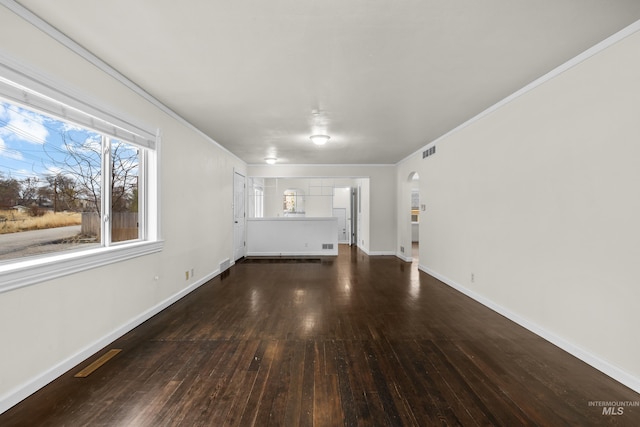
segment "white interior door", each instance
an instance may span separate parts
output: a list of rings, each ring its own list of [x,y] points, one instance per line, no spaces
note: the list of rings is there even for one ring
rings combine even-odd
[[[233,208],[234,214],[234,261],[237,260],[245,255],[245,183],[245,177],[235,171],[234,176],[234,204]]]
[[[346,210],[345,208],[333,208],[333,217],[338,218],[338,243],[348,243],[347,237]]]

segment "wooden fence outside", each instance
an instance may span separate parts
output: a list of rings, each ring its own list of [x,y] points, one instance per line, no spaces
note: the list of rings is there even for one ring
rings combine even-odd
[[[111,227],[111,241],[115,242],[138,239],[138,212],[113,212],[110,217]],[[101,233],[101,223],[100,216],[94,212],[82,212],[81,235],[94,237],[99,241]]]

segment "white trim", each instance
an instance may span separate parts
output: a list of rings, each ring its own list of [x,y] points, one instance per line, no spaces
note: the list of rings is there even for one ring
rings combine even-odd
[[[325,179],[329,180],[334,179],[334,180],[355,179],[371,179],[371,176],[348,176],[338,175],[334,176],[328,175],[294,175],[296,176],[288,175],[248,175],[247,171],[247,178],[253,178],[276,179]],[[395,165],[388,165],[393,167]],[[313,166],[312,164],[307,166]],[[299,166],[297,165],[291,165],[294,166]],[[341,188],[346,188],[344,187],[338,187]]]
[[[162,140],[163,136],[162,131],[159,127],[156,132],[156,149],[152,152],[147,152],[147,160],[146,167],[149,172],[148,177],[154,176],[146,182],[146,188],[147,196],[146,200],[147,218],[147,228],[145,229],[148,234],[146,238],[152,241],[156,240],[160,241],[163,240],[162,221],[162,181],[161,176],[162,154]],[[149,158],[153,155],[153,159]]]
[[[397,257],[403,261],[406,262],[412,262],[413,260],[414,259],[410,256],[407,256],[403,254],[400,252],[396,252],[395,255]]]
[[[325,250],[321,252],[316,251],[302,252],[247,252],[246,255],[248,257],[284,257],[282,256],[291,257],[297,257],[320,256],[327,256],[334,257],[338,255],[338,250]]]
[[[102,135],[101,170],[101,181],[100,188],[101,192],[100,203],[101,201],[100,212],[101,215],[100,220],[101,229],[100,229],[102,244],[109,248],[111,241],[111,220],[110,216],[112,215],[111,202],[113,189],[111,189],[112,177],[112,156],[110,138],[104,135]]]
[[[640,393],[640,379],[623,370],[588,351],[547,330],[510,310],[438,273],[423,265],[418,265],[420,270],[434,277],[447,285],[473,299],[490,309],[516,323],[567,352],[617,381],[630,388],[636,392]]]
[[[365,253],[365,255],[369,256],[371,254],[363,247],[365,246],[359,243],[356,243],[356,247],[361,250],[361,251]]]
[[[260,167],[264,166],[276,169],[280,167],[344,167],[392,167],[397,165],[395,163],[381,164],[351,164],[353,163],[345,164],[340,163],[328,164],[321,164],[293,163],[281,163],[280,160],[277,164],[273,165],[268,165],[264,163],[247,163],[247,166],[253,166]]]
[[[640,19],[616,33],[542,76],[525,86],[463,123],[432,141],[396,163],[397,166],[413,158],[416,154],[420,153],[453,134],[478,121],[504,106],[514,100],[562,74],[567,71],[615,44],[639,31],[640,31]]]
[[[396,256],[396,252],[394,251],[371,251],[367,253],[367,255],[372,256]]]
[[[122,336],[204,284],[219,274],[219,269],[215,271],[187,287],[153,307],[142,313],[116,329],[46,371],[41,373],[25,383],[13,389],[0,398],[0,414],[6,411],[18,403],[90,357]]]
[[[103,247],[51,254],[44,256],[24,259],[0,265],[0,293],[8,291],[91,269],[162,251],[164,243],[163,241],[145,241],[120,244],[109,247]]]
[[[248,218],[247,213],[248,198],[247,189],[247,178],[246,171],[240,172],[233,166],[232,187],[232,213],[231,224],[233,232],[233,242],[232,255],[230,259],[237,260],[247,255],[247,222]],[[243,213],[242,224],[244,231],[242,237],[242,254],[240,257],[236,257],[236,250],[240,244],[237,240],[236,229],[236,175],[242,176],[243,186],[243,199],[242,203]]]
[[[229,155],[241,162],[245,163],[244,161],[214,140],[174,111],[147,92],[108,64],[45,21],[21,5],[12,0],[0,0],[0,4],[4,6],[29,23],[46,34],[102,71],[112,77],[132,91],[146,100],[174,119],[219,148]]]
[[[89,128],[101,133],[131,142],[146,148],[154,148],[155,142],[155,132],[151,126],[140,123],[135,119],[79,91],[75,88],[25,64],[0,49],[0,85],[4,97],[12,102],[35,109],[45,114]]]

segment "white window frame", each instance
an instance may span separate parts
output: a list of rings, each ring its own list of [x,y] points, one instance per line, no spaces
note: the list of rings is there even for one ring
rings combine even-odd
[[[87,249],[79,249],[11,260],[0,264],[0,293],[94,268],[161,251],[163,247],[160,224],[159,176],[161,132],[139,123],[134,119],[111,109],[68,86],[22,64],[0,51],[0,88],[3,98],[78,124],[143,148],[140,172],[144,188],[138,189],[141,200],[140,219],[142,230],[138,240],[120,242]]]
[[[264,217],[264,191],[262,187],[254,187],[254,218],[260,218]]]

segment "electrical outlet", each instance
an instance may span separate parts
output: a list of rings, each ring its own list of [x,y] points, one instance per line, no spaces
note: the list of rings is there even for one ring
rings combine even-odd
[[[189,278],[189,271],[185,271],[185,280],[188,280]]]
[[[475,276],[474,273],[471,273],[471,281],[473,284],[475,280]]]
[[[192,277],[193,279],[194,273],[194,268],[191,268],[190,273],[190,277]]]
[[[404,246],[400,246],[400,252],[403,253],[405,252]]]

